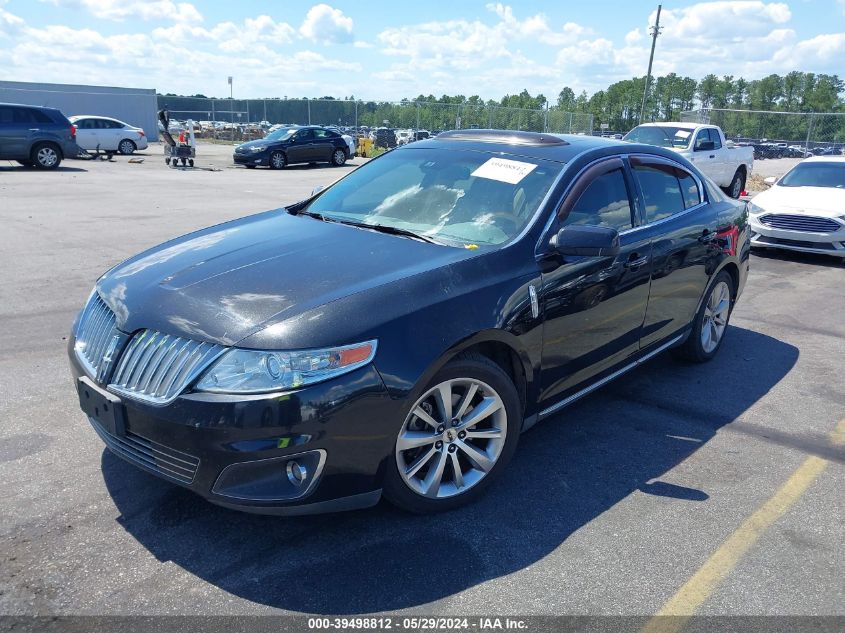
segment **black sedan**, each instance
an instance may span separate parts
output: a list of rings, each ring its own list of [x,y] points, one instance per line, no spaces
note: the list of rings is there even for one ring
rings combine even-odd
[[[131,258],[102,276],[73,327],[68,353],[81,406],[106,446],[123,459],[221,505],[265,513],[309,513],[371,506],[383,495],[398,506],[418,513],[446,510],[475,499],[503,473],[523,430],[666,349],[699,363],[714,358],[724,341],[728,320],[748,276],[749,242],[746,207],[728,198],[689,163],[670,150],[588,137],[474,130],[450,132],[383,154],[304,202],[191,233]]]
[[[234,163],[249,168],[266,165],[272,169],[281,169],[290,164],[328,162],[335,166],[341,166],[349,159],[349,147],[339,132],[316,126],[282,128],[268,134],[265,138],[244,143],[235,148],[233,156]]]

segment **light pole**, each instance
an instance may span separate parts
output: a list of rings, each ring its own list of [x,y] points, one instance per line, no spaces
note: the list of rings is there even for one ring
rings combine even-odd
[[[230,88],[230,105],[229,103],[230,111],[231,137],[231,141],[234,142],[234,126],[233,93],[233,77],[228,75],[228,84]]]

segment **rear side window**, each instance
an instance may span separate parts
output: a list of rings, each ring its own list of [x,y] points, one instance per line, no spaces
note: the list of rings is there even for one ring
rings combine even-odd
[[[685,208],[690,208],[700,204],[702,200],[700,191],[697,183],[694,177],[690,174],[680,169],[676,169],[676,173],[678,177],[684,201]]]
[[[34,122],[41,123],[53,123],[53,121],[47,114],[40,110],[30,109],[29,112]]]
[[[576,224],[581,225],[591,225],[612,227],[620,231],[632,228],[632,212],[629,194],[622,170],[617,169],[598,176],[583,192],[564,221],[564,225]]]
[[[654,222],[670,216],[686,209],[685,200],[677,174],[677,169],[668,165],[656,164],[642,164],[634,166],[634,173],[640,186],[644,198],[647,222]]]
[[[326,130],[320,129],[314,129],[313,132],[316,139],[321,139],[325,138],[329,136],[329,134]]]
[[[13,108],[5,106],[0,106],[0,124],[9,124],[13,123]]]

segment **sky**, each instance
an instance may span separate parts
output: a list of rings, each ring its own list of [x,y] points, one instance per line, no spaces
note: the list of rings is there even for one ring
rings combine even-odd
[[[648,29],[654,21],[657,2],[537,0],[503,3],[468,0],[385,1],[381,0],[331,0],[327,3],[257,0],[180,2],[176,0],[0,0],[0,79],[153,88],[163,93],[229,96],[228,76],[232,76],[235,98],[350,96],[366,99],[396,100],[421,94],[478,95],[487,100],[521,92],[542,93],[553,102],[563,86],[591,93],[615,81],[645,74],[650,44]],[[698,79],[709,73],[755,78],[794,70],[845,75],[845,0],[793,0],[785,3],[754,0],[687,2],[664,3],[654,65],[656,76],[672,72]]]

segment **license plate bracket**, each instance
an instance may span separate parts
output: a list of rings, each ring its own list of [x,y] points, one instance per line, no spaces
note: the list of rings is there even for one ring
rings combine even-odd
[[[99,388],[86,375],[77,379],[77,388],[80,405],[83,411],[98,422],[109,434],[121,437],[126,435],[126,419],[124,406],[120,398]]]

